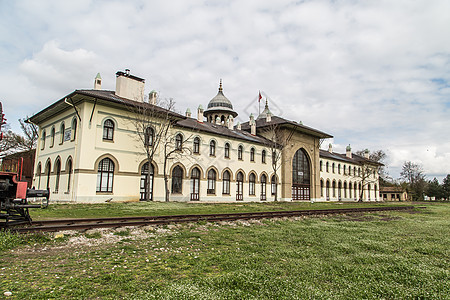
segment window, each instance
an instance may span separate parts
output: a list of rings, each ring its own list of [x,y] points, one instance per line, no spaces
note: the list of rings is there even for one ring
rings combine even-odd
[[[46,170],[47,180],[46,189],[49,190],[50,188],[50,182],[51,168],[51,164],[50,160],[48,160],[46,166]]]
[[[271,178],[271,193],[272,195],[276,195],[277,192],[277,188],[276,177],[274,174]]]
[[[323,180],[320,180],[320,194],[322,198],[323,196],[323,191],[324,185]]]
[[[353,183],[349,182],[349,198],[352,198],[352,184]]]
[[[347,182],[344,182],[343,186],[344,194],[344,198],[347,198]]]
[[[194,138],[193,149],[193,153],[198,154],[199,154],[200,139],[197,137]]]
[[[320,164],[320,171],[323,171],[323,162],[321,159]]]
[[[154,131],[153,128],[149,127],[148,126],[145,130],[144,137],[144,144],[146,147],[150,147],[153,146],[154,135]]]
[[[103,133],[103,140],[108,140],[112,141],[114,136],[114,124],[112,120],[108,119],[104,122]]]
[[[341,166],[342,165],[338,164],[338,174],[341,174]]]
[[[332,196],[335,197],[336,197],[336,183],[334,180],[332,183]]]
[[[214,140],[213,139],[210,143],[210,156],[215,156],[215,154],[216,144]]]
[[[347,166],[343,165],[343,174],[346,175],[346,167]]]
[[[71,178],[73,170],[72,164],[72,160],[69,158],[67,162],[66,171],[67,169],[68,175],[67,188],[67,192],[70,192],[71,182]]]
[[[335,173],[335,163],[332,163],[332,173]]]
[[[113,161],[112,160],[108,158],[103,158],[99,163],[98,167],[97,186],[97,192],[112,192],[113,190],[114,165]]]
[[[225,158],[230,158],[230,145],[231,144],[227,143],[226,142],[224,150],[224,154]]]
[[[50,147],[53,147],[54,145],[55,133],[55,129],[56,128],[52,127],[51,132],[51,136]]]
[[[63,144],[64,142],[65,129],[65,125],[63,122],[60,127],[60,144]]]
[[[238,172],[236,176],[236,184],[237,182],[236,191],[236,200],[243,200],[243,174],[242,172]]]
[[[255,149],[253,148],[251,148],[250,153],[250,161],[253,162],[255,161]]]
[[[222,193],[225,194],[229,195],[230,193],[230,173],[229,171],[225,171],[223,174],[223,189]]]
[[[196,167],[192,170],[191,175],[191,195],[190,200],[199,200],[200,181],[200,170]]]
[[[255,195],[255,179],[256,177],[252,172],[249,176],[249,195]]]
[[[263,149],[261,154],[262,156],[262,163],[264,163],[265,165],[266,161],[266,151],[264,150]]]
[[[238,148],[238,160],[243,160],[243,146],[240,145]]]
[[[54,192],[57,193],[58,193],[59,189],[60,178],[61,170],[61,164],[59,159],[58,158],[55,164],[56,179],[55,182],[55,188]]]
[[[180,166],[176,166],[172,171],[172,193],[177,194],[182,193],[182,184],[183,174],[183,170]]]
[[[77,130],[77,120],[75,117],[72,122],[72,140],[73,142],[76,138]]]
[[[38,178],[37,190],[38,189],[40,189],[41,175],[42,170],[41,163],[39,163],[37,169],[36,175]]]
[[[42,131],[41,142],[41,149],[42,151],[45,147],[46,130],[45,132],[45,130]]]
[[[262,174],[261,177],[260,182],[261,180],[261,191],[260,200],[266,200],[266,186],[267,178],[265,174]]]
[[[215,194],[216,180],[216,171],[213,169],[212,169],[208,171],[208,183],[207,192],[209,194]]]
[[[177,134],[175,140],[175,149],[180,151],[182,150],[183,138],[181,134]]]
[[[356,172],[356,167],[354,167],[353,170],[353,174],[355,177],[357,173]]]
[[[326,172],[329,172],[329,162],[326,162]]]

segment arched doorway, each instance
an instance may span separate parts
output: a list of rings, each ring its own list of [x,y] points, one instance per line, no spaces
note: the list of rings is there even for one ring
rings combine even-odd
[[[310,200],[310,164],[306,152],[302,149],[298,149],[293,158],[292,167],[292,200]]]
[[[237,185],[236,192],[236,200],[241,201],[243,200],[243,174],[242,172],[238,172],[236,176],[236,181]]]
[[[149,162],[147,162],[142,166],[141,170],[140,191],[140,201],[152,201],[153,199],[153,187],[154,173],[154,169],[153,165],[149,164]]]
[[[199,199],[200,179],[200,171],[196,166],[191,172],[191,195],[190,200],[193,201],[198,201]]]

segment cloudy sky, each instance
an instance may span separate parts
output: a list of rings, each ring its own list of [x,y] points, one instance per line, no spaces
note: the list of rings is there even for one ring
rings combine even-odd
[[[388,172],[396,179],[405,160],[422,164],[429,178],[437,177],[440,181],[450,170],[450,0],[394,0],[358,1],[354,0],[306,1],[94,1],[87,0],[67,1],[16,1],[0,0],[0,98],[9,123],[14,130],[19,131],[17,119],[30,116],[76,89],[92,88],[94,78],[99,71],[103,79],[103,88],[113,90],[115,86],[115,72],[129,67],[132,74],[146,79],[146,91],[157,90],[163,98],[175,98],[177,111],[184,112],[188,107],[195,113],[199,104],[206,106],[209,100],[216,95],[219,79],[223,79],[225,95],[232,101],[241,121],[247,121],[249,113],[258,113],[257,98],[259,90],[270,99],[272,110],[282,117],[297,121],[333,135],[334,139],[324,141],[323,148],[332,143],[336,152],[344,152],[349,143],[354,151],[366,148],[374,150],[383,149],[388,153]]]

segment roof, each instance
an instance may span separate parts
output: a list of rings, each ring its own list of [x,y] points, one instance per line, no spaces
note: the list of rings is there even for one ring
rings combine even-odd
[[[277,125],[285,127],[290,127],[296,130],[316,137],[323,138],[332,138],[333,136],[323,132],[293,121],[288,120],[277,116],[272,116],[270,122],[266,122],[266,118],[255,119],[257,129],[265,128],[270,126]],[[241,125],[242,130],[250,130],[249,122],[246,122]]]
[[[399,186],[393,186],[391,187],[380,187],[380,192],[391,192],[400,193],[398,192],[402,193],[406,191],[401,187]]]
[[[320,149],[319,154],[320,158],[321,157],[342,161],[357,164],[361,164],[365,162],[377,165],[382,166],[383,164],[373,160],[369,159],[366,158],[353,153],[351,158],[347,157],[346,154],[342,154],[328,151]]]
[[[219,125],[209,122],[205,122],[201,123],[196,120],[198,119],[191,118],[187,118],[179,121],[174,125],[180,127],[192,129],[193,130],[205,132],[227,137],[246,141],[260,144],[267,145],[271,142],[264,137],[260,136],[251,135],[249,132],[241,130],[231,130],[225,126]]]
[[[163,113],[167,113],[168,111],[161,107],[147,103],[127,99],[116,95],[115,91],[90,89],[88,90],[76,90],[62,98],[46,108],[45,108],[28,119],[33,123],[38,124],[55,115],[72,108],[71,104],[75,105],[85,101],[93,101],[98,100],[111,106],[134,106],[139,105],[151,107],[156,110],[155,111]],[[169,113],[173,118],[180,119],[184,119],[184,116],[174,112],[169,111]]]
[[[220,112],[222,111],[230,113],[235,116],[237,116],[237,113],[233,110],[233,106],[230,100],[223,94],[222,81],[220,81],[219,89],[217,95],[209,101],[207,108],[205,111],[206,114],[214,112]]]

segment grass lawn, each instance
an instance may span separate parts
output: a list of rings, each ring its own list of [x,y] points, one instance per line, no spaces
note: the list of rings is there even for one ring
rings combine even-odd
[[[89,204],[51,204],[47,209],[30,209],[30,213],[33,220],[72,218],[118,217],[123,216],[144,216],[167,215],[196,214],[226,213],[289,210],[316,209],[363,207],[385,206],[392,205],[411,205],[411,202],[371,203],[359,203],[355,202],[339,203],[334,202],[330,203],[290,202],[267,202],[263,203],[259,202],[242,203],[195,203],[171,202],[167,203],[161,202],[129,202],[127,203],[111,203]]]
[[[270,220],[228,223],[203,223],[109,230],[93,230],[82,233],[19,236],[0,232],[0,298],[6,290],[12,293],[11,299],[61,299],[65,298],[88,299],[290,299],[450,299],[450,204],[434,203],[413,212],[384,212],[368,214]]]

